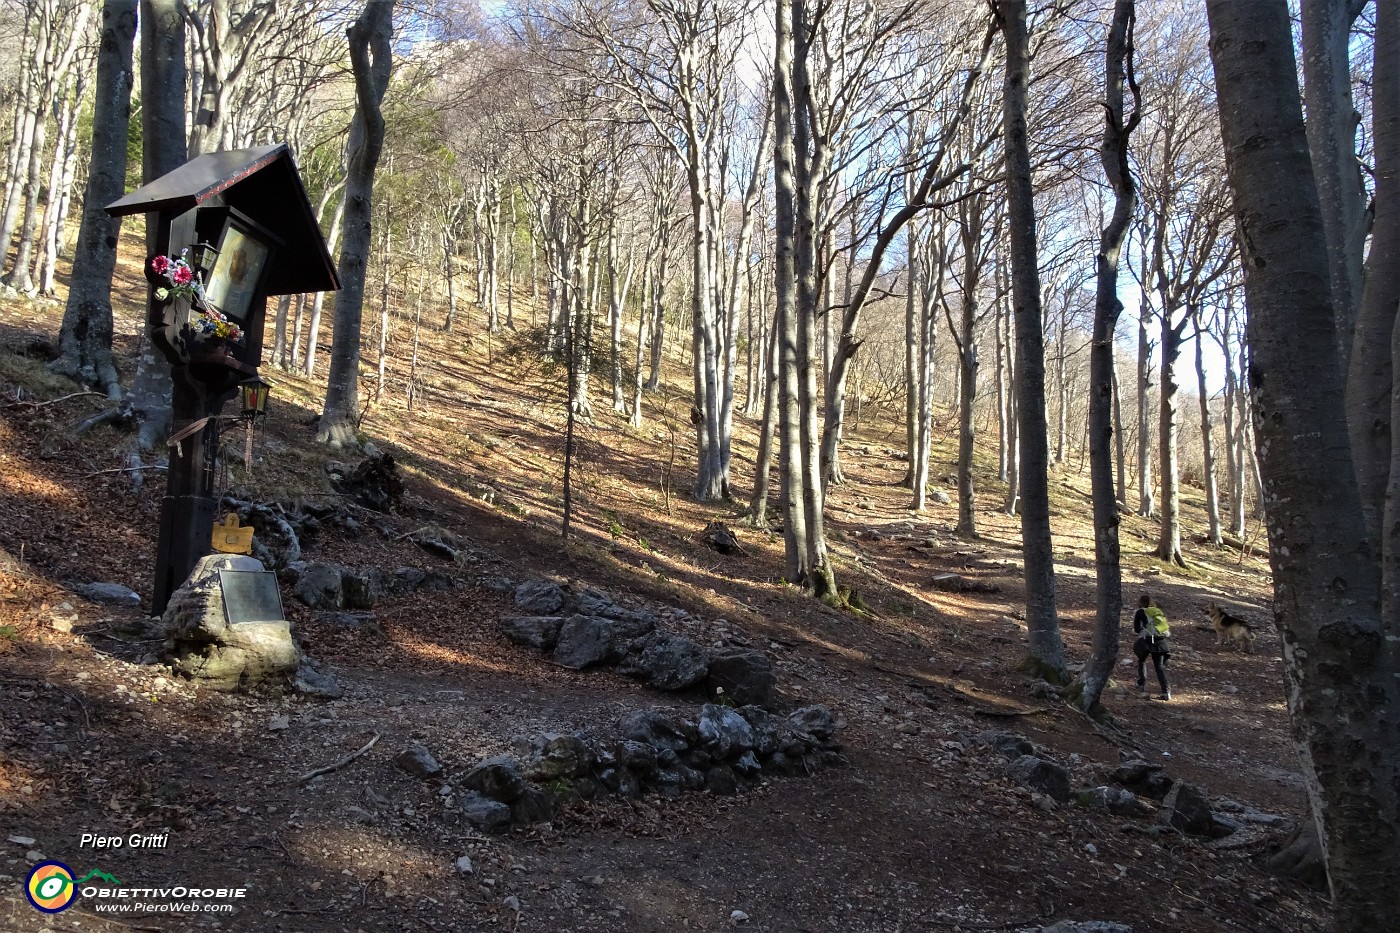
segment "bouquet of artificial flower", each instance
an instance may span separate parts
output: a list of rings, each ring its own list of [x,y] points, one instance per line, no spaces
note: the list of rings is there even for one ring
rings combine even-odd
[[[208,338],[216,338],[240,343],[244,335],[241,329],[224,315],[211,307],[207,307],[196,316],[191,318],[190,325],[196,335]]]
[[[208,339],[220,339],[240,343],[244,336],[241,328],[216,309],[206,303],[203,285],[198,276],[187,260],[188,249],[184,249],[178,257],[159,255],[151,260],[151,270],[166,281],[155,289],[156,300],[181,299],[188,301],[194,311],[189,322],[191,329],[196,336]]]
[[[202,307],[204,299],[203,286],[186,258],[189,249],[184,249],[178,257],[161,255],[155,256],[151,261],[151,268],[156,275],[165,278],[166,284],[157,287],[155,291],[156,300],[163,301],[174,298],[188,300],[192,306]]]

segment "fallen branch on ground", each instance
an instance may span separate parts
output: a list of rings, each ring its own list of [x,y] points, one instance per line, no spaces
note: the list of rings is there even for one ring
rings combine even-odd
[[[313,770],[299,779],[298,783],[305,783],[321,775],[335,771],[349,764],[369,751],[381,739],[381,734],[376,732],[370,740],[362,747],[353,753],[342,759],[329,765]]]
[[[169,467],[162,465],[144,465],[139,466],[105,469],[82,474],[80,478],[87,478],[99,475],[108,474],[133,472],[137,472],[145,470],[165,470]]]
[[[83,391],[40,402],[30,401],[15,401],[4,406],[5,410],[26,407],[34,411],[76,398],[94,396],[106,398],[105,393],[94,391]]]

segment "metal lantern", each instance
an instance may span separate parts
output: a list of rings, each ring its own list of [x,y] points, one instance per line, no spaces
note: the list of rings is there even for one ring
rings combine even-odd
[[[243,416],[250,420],[257,420],[265,416],[267,403],[272,385],[256,375],[238,384],[243,410]]]
[[[214,244],[207,242],[200,242],[190,247],[190,259],[192,267],[201,274],[201,278],[206,281],[215,265],[219,252],[218,248]]]

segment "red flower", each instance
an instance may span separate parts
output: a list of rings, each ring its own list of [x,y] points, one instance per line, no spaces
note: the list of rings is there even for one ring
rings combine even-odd
[[[192,273],[188,266],[182,265],[176,265],[172,277],[172,281],[177,285],[185,285],[190,283],[193,277]]]
[[[158,255],[151,260],[151,265],[154,272],[159,275],[164,275],[170,266],[170,262],[167,256],[162,255]]]

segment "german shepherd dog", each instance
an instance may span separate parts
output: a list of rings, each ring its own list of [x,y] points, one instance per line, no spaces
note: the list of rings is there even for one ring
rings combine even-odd
[[[1217,636],[1217,645],[1224,645],[1228,643],[1237,643],[1244,648],[1245,653],[1252,653],[1252,644],[1257,636],[1249,623],[1214,603],[1209,603],[1201,608],[1211,622]]]

